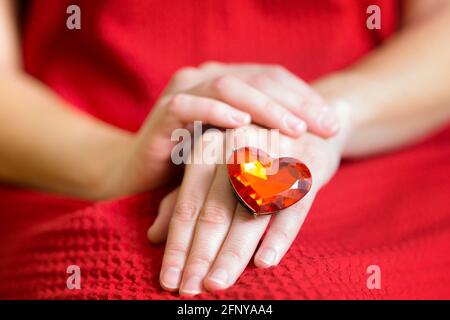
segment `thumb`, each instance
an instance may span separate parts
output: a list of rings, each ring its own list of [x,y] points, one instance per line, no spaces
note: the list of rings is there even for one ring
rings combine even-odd
[[[163,242],[166,240],[170,221],[176,202],[177,197],[179,188],[177,188],[164,197],[160,204],[158,214],[154,222],[150,227],[147,232],[147,236],[149,240],[153,243],[158,244]]]

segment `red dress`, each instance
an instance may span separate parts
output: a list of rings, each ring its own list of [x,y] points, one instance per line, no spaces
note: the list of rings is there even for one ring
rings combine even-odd
[[[172,73],[182,66],[193,65],[209,60],[282,64],[308,81],[350,65],[379,45],[397,29],[398,3],[389,0],[253,1],[230,0],[224,1],[111,0],[107,1],[31,0],[24,29],[24,56],[27,71],[44,82],[73,105],[103,120],[131,131],[138,129]],[[201,294],[198,298],[310,299],[315,298],[363,299],[380,298],[450,298],[450,181],[449,177],[450,133],[448,129],[422,143],[391,154],[343,164],[335,177],[319,194],[299,235],[279,266],[265,270],[250,265],[232,288],[221,292]],[[162,291],[158,283],[163,246],[151,245],[146,238],[146,231],[154,218],[162,190],[121,199],[95,203],[34,191],[3,186],[0,190],[0,298],[88,298],[173,299],[179,296]],[[371,31],[366,28],[366,7],[376,3],[382,8],[382,31]],[[81,7],[82,30],[68,30],[66,7],[76,3]],[[81,290],[68,290],[66,267],[77,264],[81,269]],[[368,265],[378,265],[381,271],[381,289],[369,289],[366,284]]]

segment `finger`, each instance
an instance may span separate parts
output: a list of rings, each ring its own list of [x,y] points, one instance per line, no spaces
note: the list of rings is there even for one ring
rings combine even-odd
[[[198,68],[187,66],[180,69],[175,72],[166,88],[165,87],[163,95],[174,94],[186,90],[189,88],[194,86],[202,81],[203,81],[204,77],[203,73]]]
[[[244,78],[248,84],[267,95],[275,101],[292,111],[305,102],[305,97],[282,83],[278,81],[275,81],[270,77],[264,73],[258,72],[259,73],[248,74],[244,76]]]
[[[189,256],[184,270],[180,288],[180,294],[191,295],[201,293],[203,280],[210,268],[227,234],[236,206],[236,201],[229,183],[226,168],[223,164],[217,169],[215,178],[198,218],[193,241],[189,252]]]
[[[230,105],[251,115],[253,121],[270,128],[279,128],[283,133],[293,137],[297,137],[306,131],[306,123],[294,115],[285,108],[277,103],[267,96],[236,77],[228,75],[223,75],[213,80],[204,82],[198,86],[191,89],[189,93],[198,95],[205,96],[222,101]]]
[[[226,63],[226,64],[214,61],[210,61],[200,65],[196,70],[204,76],[204,79],[215,77],[226,74],[241,75],[245,75],[264,74],[272,78],[275,82],[280,83],[294,91],[301,96],[306,95],[310,95],[312,100],[317,101],[322,99],[306,82],[284,67],[280,65],[269,65],[250,63]]]
[[[204,281],[205,288],[210,291],[224,289],[229,287],[234,284],[249,262],[270,220],[270,216],[261,216],[255,217],[245,208],[240,203],[237,207],[230,229],[223,245],[208,275]]]
[[[257,267],[267,268],[278,264],[289,248],[296,237],[312,204],[314,197],[313,192],[310,192],[301,200],[297,204],[286,209],[276,214],[255,256],[254,262]]]
[[[248,83],[287,109],[292,113],[305,121],[309,131],[313,133],[326,138],[332,136],[337,133],[339,126],[338,121],[329,107],[327,107],[322,99],[314,99],[312,94],[313,90],[309,89],[305,89],[303,95],[279,81],[275,81],[270,77],[263,73],[259,73],[247,76]]]
[[[173,291],[178,289],[182,273],[186,260],[192,238],[197,217],[206,197],[215,172],[215,165],[206,165],[208,164],[196,165],[195,164],[186,166],[185,174],[179,192],[174,210],[171,219],[162,264],[160,276],[160,283],[163,288],[169,291]]]
[[[339,122],[337,117],[331,108],[325,104],[324,100],[304,81],[282,66],[267,66],[263,67],[258,64],[223,64],[216,62],[209,62],[199,66],[199,70],[207,77],[218,77],[222,74],[233,74],[246,81],[251,85],[287,109],[293,114],[305,121],[309,131],[325,138],[335,135],[339,130]]]
[[[322,136],[327,137],[334,135],[339,131],[339,123],[337,115],[333,111],[316,91],[312,89],[310,85],[282,66],[273,66],[271,67],[267,67],[265,73],[276,82],[279,82],[288,87],[301,96],[305,97],[305,103],[300,106],[295,114],[300,116],[310,123],[309,130]]]
[[[282,66],[276,65],[266,67],[264,73],[277,82],[281,83],[300,95],[306,95],[310,96],[312,100],[317,101],[322,100],[319,94],[312,90],[308,83],[303,80],[287,69]]]
[[[185,94],[177,94],[172,97],[167,107],[168,117],[169,121],[174,129],[188,123],[195,121],[203,121],[204,123],[220,127],[229,128],[233,128],[248,124],[251,122],[251,116],[247,113],[239,110],[223,102],[213,99]]]
[[[330,107],[325,105],[325,103],[321,102],[314,102],[308,98],[307,98],[304,103],[297,107],[292,112],[301,117],[308,125],[309,131],[325,138],[331,137],[335,135],[339,132],[340,126],[338,118]]]
[[[166,240],[170,219],[172,215],[175,205],[179,189],[177,188],[164,197],[160,204],[158,214],[155,220],[149,229],[148,228],[147,236],[150,241],[155,244],[164,242]]]

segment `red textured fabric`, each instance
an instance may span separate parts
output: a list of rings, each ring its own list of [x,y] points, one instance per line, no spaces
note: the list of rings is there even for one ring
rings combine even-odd
[[[366,54],[395,31],[398,9],[395,1],[326,0],[320,1],[174,1],[88,1],[32,0],[24,36],[24,54],[27,71],[47,84],[75,106],[103,120],[132,131],[137,130],[170,76],[179,67],[197,64],[207,60],[272,63],[283,64],[307,81],[349,65]],[[365,160],[344,163],[333,180],[320,193],[298,237],[278,267],[262,270],[250,264],[235,286],[225,291],[202,294],[196,298],[310,299],[450,298],[450,219],[449,192],[450,128],[426,141],[398,152]],[[0,298],[175,299],[179,296],[162,291],[158,283],[163,247],[151,245],[146,238],[146,230],[155,217],[159,200],[166,190],[159,190],[127,198],[95,203],[5,186],[0,188]],[[366,7],[374,3],[380,5],[383,13],[382,33],[365,29]],[[82,30],[70,31],[65,28],[66,6],[77,3],[82,9]],[[68,290],[66,268],[73,264],[80,265],[82,274],[82,290]],[[378,265],[381,269],[381,290],[369,290],[366,285],[368,265]]]

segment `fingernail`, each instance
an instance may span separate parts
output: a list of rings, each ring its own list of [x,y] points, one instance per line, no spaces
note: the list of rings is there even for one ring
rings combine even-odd
[[[179,269],[175,267],[169,267],[165,272],[163,275],[162,280],[161,280],[164,286],[170,289],[174,289],[178,288],[179,279],[180,275],[180,269]]]
[[[339,124],[337,120],[330,112],[331,111],[325,111],[319,116],[320,118],[319,123],[322,127],[324,129],[333,133],[338,131],[339,129]]]
[[[294,116],[290,115],[287,115],[285,119],[286,124],[289,130],[293,132],[298,134],[302,133],[306,131],[306,124],[304,121],[300,120]]]
[[[234,112],[230,114],[231,121],[232,121],[239,124],[246,124],[250,123],[251,119],[250,115],[246,113],[236,112]]]
[[[201,284],[202,280],[201,278],[197,276],[193,276],[188,279],[183,285],[180,291],[183,294],[190,295],[194,295],[198,294],[202,292]]]
[[[228,277],[228,273],[225,269],[221,268],[217,268],[219,269],[214,270],[212,274],[208,277],[210,280],[215,282],[221,285],[221,286],[225,286],[227,283]]]
[[[266,248],[262,250],[258,256],[258,260],[259,260],[265,264],[265,265],[270,266],[274,265],[276,256],[276,251],[270,248]]]

